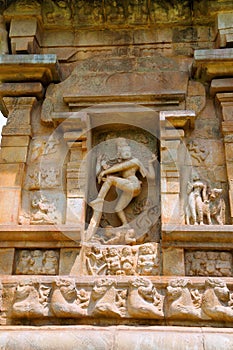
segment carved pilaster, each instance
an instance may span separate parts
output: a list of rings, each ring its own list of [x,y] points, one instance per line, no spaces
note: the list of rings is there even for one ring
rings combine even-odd
[[[173,112],[167,111],[160,112],[161,142],[161,201],[162,223],[165,224],[175,224],[175,225],[183,223],[183,217],[181,208],[182,204],[180,193],[180,157],[182,142],[184,135],[184,130],[192,128],[194,127],[195,111],[174,111]]]
[[[9,113],[7,123],[3,128],[2,133],[2,144],[0,156],[0,167],[3,175],[8,175],[0,177],[0,187],[1,197],[0,201],[1,215],[1,223],[17,223],[19,210],[21,199],[21,192],[24,170],[27,159],[29,145],[31,134],[31,115],[36,101],[35,97],[8,98],[3,99],[6,107]]]
[[[229,193],[230,211],[231,223],[233,223],[233,152],[232,154],[233,146],[233,93],[217,93],[216,96],[217,100],[220,102],[222,113],[222,130],[224,138],[225,152],[226,163],[227,177],[228,179]],[[233,85],[232,88],[233,91]]]

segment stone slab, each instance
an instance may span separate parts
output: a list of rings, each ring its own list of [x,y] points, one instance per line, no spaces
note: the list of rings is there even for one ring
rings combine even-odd
[[[0,249],[0,274],[3,275],[10,275],[12,274],[14,258],[14,253],[15,249],[13,248],[8,248],[4,249]]]
[[[26,147],[28,146],[30,141],[30,137],[28,136],[2,136],[1,145],[1,147],[16,147],[14,146],[21,147]]]
[[[216,93],[225,92],[232,92],[233,90],[233,78],[227,78],[223,79],[213,79],[211,82],[210,90],[210,94],[211,96],[215,96]]]
[[[40,329],[36,329],[32,327],[21,327],[7,328],[3,327],[0,331],[0,348],[11,350],[54,350],[76,349],[85,350],[95,349],[108,350],[114,349],[113,345],[114,341],[114,334],[111,330],[91,327],[59,327],[40,327]]]
[[[64,248],[60,250],[60,255],[59,274],[62,275],[79,275],[81,270],[80,271],[80,266],[74,263],[77,261],[78,256],[80,253],[80,249],[74,249]]]
[[[0,157],[0,163],[26,163],[27,155],[28,151],[28,147],[3,147],[1,148]]]
[[[3,187],[8,187],[21,186],[23,177],[24,175],[24,164],[20,163],[22,164],[0,164],[0,188]]]
[[[7,187],[3,188],[4,187],[0,188],[0,224],[10,224],[17,223],[18,219],[19,208],[21,197],[21,189],[19,188],[11,188]]]
[[[170,276],[184,276],[185,274],[184,252],[184,249],[180,248],[170,247],[166,249],[163,249],[163,275]]]
[[[219,49],[199,50],[195,50],[194,53],[193,76],[197,79],[201,79],[204,81],[210,81],[214,78],[221,78],[225,76],[228,77],[233,75],[233,51],[232,47],[227,49]]]
[[[47,349],[52,350],[76,349],[85,350],[99,349],[104,350],[175,350],[231,350],[233,343],[233,336],[232,329],[189,327],[155,326],[151,327],[119,326],[102,327],[90,326],[54,326],[45,326],[41,327],[25,326],[3,326],[0,330],[0,345],[2,349],[13,350],[43,350]]]
[[[10,83],[1,83],[0,86],[0,96],[4,97],[5,96],[11,97],[30,96],[35,96],[38,98],[42,98],[43,94],[43,85],[39,82],[29,83],[31,82],[17,83],[12,83],[8,82]]]
[[[23,247],[24,246],[34,245],[39,246],[47,242],[46,247],[50,246],[54,248],[62,246],[65,247],[76,247],[80,245],[81,233],[81,228],[77,225],[73,226],[65,225],[21,225],[7,224],[0,224],[0,246],[4,247],[7,241],[8,246],[15,246],[15,245]],[[1,188],[0,193],[1,195]],[[4,204],[4,198],[3,201]],[[0,217],[1,218],[3,214]]]
[[[59,67],[57,62],[56,55],[52,54],[42,55],[22,55],[0,55],[0,78],[1,82],[24,81],[39,81],[45,84],[52,82],[60,82],[60,74]]]
[[[189,247],[193,248],[198,247],[207,248],[232,249],[233,247],[232,237],[233,233],[233,225],[185,225],[167,224],[163,224],[162,229],[162,243],[163,247],[173,246],[178,247]]]

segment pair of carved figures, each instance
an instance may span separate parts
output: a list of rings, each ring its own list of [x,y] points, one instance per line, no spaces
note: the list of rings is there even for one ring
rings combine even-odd
[[[106,278],[101,278],[95,281],[92,288],[84,288],[78,289],[73,279],[58,279],[54,284],[53,288],[47,284],[42,284],[30,281],[19,284],[16,288],[12,307],[10,312],[12,318],[42,318],[46,316],[64,318],[79,318],[85,316],[93,317],[122,318],[134,317],[132,318],[158,319],[200,321],[206,321],[208,325],[210,321],[224,321],[233,322],[233,298],[225,282],[218,278],[206,278],[204,285],[194,286],[189,279],[179,279],[171,280],[166,288],[162,287],[156,288],[149,279],[142,277],[134,277],[129,281],[129,285],[119,287],[116,279]]]
[[[222,189],[213,188],[207,191],[207,186],[201,181],[199,176],[195,175],[192,182],[188,182],[187,191],[188,199],[185,211],[186,223],[189,226],[191,222],[195,225],[204,225],[204,218],[206,218],[206,223],[209,225],[214,224],[225,225],[225,203],[222,197]]]

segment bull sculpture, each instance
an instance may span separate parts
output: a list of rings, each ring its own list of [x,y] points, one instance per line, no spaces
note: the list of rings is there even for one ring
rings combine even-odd
[[[225,225],[225,203],[222,197],[222,189],[216,189],[218,188],[211,189],[207,194],[206,185],[197,177],[193,179],[193,183],[188,182],[188,188],[187,192],[188,196],[188,202],[185,211],[186,224],[189,225],[191,221],[194,225],[204,225],[204,218],[206,218],[206,223],[209,225],[214,224]]]

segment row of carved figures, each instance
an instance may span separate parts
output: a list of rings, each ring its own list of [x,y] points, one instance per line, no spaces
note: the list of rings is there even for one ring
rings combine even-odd
[[[161,320],[165,319],[189,321],[224,321],[233,322],[233,295],[228,288],[224,280],[217,278],[207,278],[202,285],[199,281],[198,285],[193,284],[189,279],[175,279],[170,281],[166,287],[162,284],[155,286],[150,279],[141,277],[133,277],[127,282],[123,284],[112,278],[100,278],[94,281],[93,286],[82,284],[77,285],[74,279],[70,278],[57,278],[53,284],[49,283],[42,283],[29,280],[22,282],[15,286],[14,297],[12,301],[12,306],[5,306],[8,310],[7,317],[12,319],[53,317],[64,318],[99,317],[100,318],[129,318],[156,319]]]

